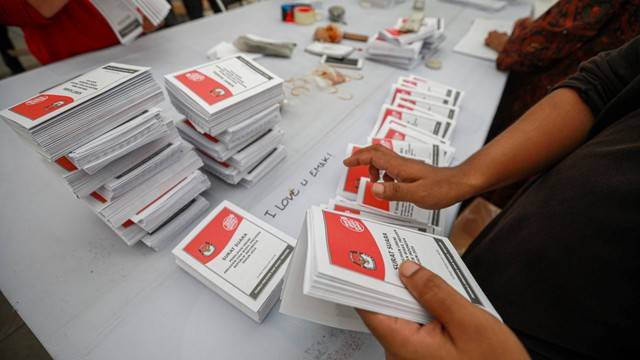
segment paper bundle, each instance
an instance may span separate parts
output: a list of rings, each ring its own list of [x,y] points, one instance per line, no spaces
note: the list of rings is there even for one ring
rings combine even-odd
[[[165,76],[165,83],[172,103],[186,118],[178,122],[177,127],[184,139],[195,146],[202,157],[206,170],[231,184],[241,183],[247,186],[255,184],[281,161],[286,155],[286,151],[282,144],[284,132],[277,126],[281,119],[279,107],[279,103],[283,98],[282,80],[247,57],[237,55],[180,71]]]
[[[383,200],[375,196],[372,190],[374,182],[382,179],[371,179],[368,166],[345,168],[338,183],[337,196],[321,207],[313,207],[307,211],[306,218],[284,285],[280,312],[327,325],[351,330],[368,331],[353,309],[355,307],[423,323],[427,322],[432,318],[416,301],[400,282],[397,270],[403,261],[409,260],[422,264],[440,276],[470,301],[499,317],[447,239],[440,236],[446,228],[440,210],[423,209],[409,202]],[[464,93],[450,86],[417,76],[400,77],[391,88],[389,97],[382,107],[368,140],[369,144],[381,145],[404,157],[433,166],[450,166],[455,150],[450,144]],[[366,145],[348,144],[346,156],[350,156]]]
[[[397,23],[393,27],[385,29],[370,37],[366,49],[366,56],[368,59],[404,69],[411,69],[423,61],[430,54],[435,52],[437,48],[444,40],[444,19],[425,17],[420,28],[415,32],[406,32],[401,29],[403,23],[408,22],[408,18],[400,18]]]
[[[281,291],[283,278],[296,244],[296,240],[274,228],[229,202],[224,201],[193,229],[173,250],[178,265],[256,322],[262,322],[278,299]]]
[[[207,210],[209,203],[198,195],[210,187],[209,179],[198,170],[204,165],[193,147],[180,138],[173,120],[154,107],[163,97],[159,86],[152,78],[148,68],[119,64],[108,64],[64,83],[0,113],[13,128],[39,150],[47,158],[58,163],[64,179],[76,197],[81,199],[120,237],[130,246],[140,241],[157,250],[188,229],[193,222]]]
[[[283,289],[280,311],[286,314],[332,326],[357,331],[367,331],[353,308],[363,309],[426,324],[432,318],[407,290],[399,279],[398,268],[403,261],[409,260],[422,264],[438,275],[473,304],[482,307],[499,319],[499,316],[462,261],[448,239],[397,225],[365,218],[350,214],[312,207],[307,214]]]

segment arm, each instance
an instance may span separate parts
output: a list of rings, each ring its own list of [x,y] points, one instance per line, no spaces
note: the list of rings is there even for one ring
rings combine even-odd
[[[581,66],[578,73],[559,85],[557,89],[534,106],[515,123],[492,141],[460,165],[452,168],[438,168],[402,157],[381,146],[373,146],[362,149],[343,162],[347,166],[369,166],[372,181],[377,181],[382,170],[386,171],[385,183],[375,184],[373,190],[378,197],[390,200],[409,201],[425,208],[442,208],[467,198],[533,175],[559,161],[585,141],[594,124],[613,102],[618,94],[640,74],[640,36],[619,49],[600,54]],[[599,119],[598,127],[605,122]]]
[[[583,42],[596,35],[604,23],[608,21],[623,3],[622,1],[607,1],[576,0],[572,1],[562,1],[555,5],[541,17],[516,31],[509,37],[500,52],[497,61],[497,67],[501,70],[530,71],[550,64],[555,61],[566,57],[581,46]]]

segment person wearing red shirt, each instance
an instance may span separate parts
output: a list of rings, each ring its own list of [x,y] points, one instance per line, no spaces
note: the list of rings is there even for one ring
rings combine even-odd
[[[76,55],[115,45],[119,43],[118,39],[105,19],[89,0],[0,0],[0,23],[11,26],[17,26],[22,29],[29,49],[36,59],[42,64],[46,64],[57,61]]]

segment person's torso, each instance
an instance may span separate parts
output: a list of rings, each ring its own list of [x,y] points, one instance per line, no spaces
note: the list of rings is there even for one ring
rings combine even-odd
[[[89,0],[70,0],[68,4],[53,17],[48,25],[35,26],[23,28],[25,39],[32,53],[41,63],[45,64],[83,53],[118,44],[117,38],[106,21]]]
[[[598,356],[610,355],[630,349],[640,350],[640,343],[624,341],[635,332],[635,326],[640,320],[640,260],[640,116],[640,77],[636,79],[603,110],[591,138],[571,154],[527,185],[490,225],[478,237],[464,258],[473,274],[507,324],[518,331],[579,353]]]

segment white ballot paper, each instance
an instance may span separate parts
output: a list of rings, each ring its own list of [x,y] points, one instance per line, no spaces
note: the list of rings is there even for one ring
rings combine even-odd
[[[416,97],[407,96],[399,93],[395,98],[395,101],[391,104],[394,106],[418,112],[423,112],[426,114],[437,114],[451,121],[455,122],[457,119],[459,107],[450,106],[428,100],[426,100]]]
[[[227,201],[223,201],[172,250],[178,265],[201,281],[219,295],[257,322],[261,322],[278,299],[283,277],[295,245],[297,241]]]
[[[373,194],[372,187],[375,183],[371,182],[369,178],[361,178],[360,181],[356,202],[366,208],[379,212],[388,216],[399,218],[405,221],[433,227],[438,233],[444,227],[441,221],[440,210],[430,210],[421,208],[411,202],[397,201],[391,201],[378,198]]]
[[[383,105],[379,114],[375,125],[372,132],[371,137],[375,137],[380,129],[384,126],[387,121],[392,118],[420,129],[441,139],[449,142],[455,126],[455,122],[449,120],[439,115],[431,113],[412,111],[405,109],[388,105]]]
[[[450,99],[458,104],[463,96],[464,92],[444,84],[422,77],[411,75],[408,77],[400,77],[396,83],[404,87],[414,88],[421,91],[430,93],[445,97]]]
[[[103,16],[110,26],[121,44],[127,44],[131,42],[143,32],[142,25],[142,17],[136,10],[135,6],[132,2],[125,0],[91,0],[92,3]]]
[[[366,330],[352,308],[359,308],[422,323],[429,322],[432,318],[409,293],[399,279],[398,268],[403,261],[410,260],[422,265],[438,275],[470,302],[486,310],[500,320],[499,316],[458,255],[448,239],[398,226],[343,213],[312,207],[307,213],[305,224],[300,236],[292,265],[288,271],[282,295],[281,312],[327,325],[352,330]]]
[[[483,59],[495,61],[499,53],[485,45],[484,41],[487,35],[491,31],[505,32],[509,35],[513,29],[514,20],[476,18],[473,22],[470,29],[454,48],[454,51],[463,54]]]

